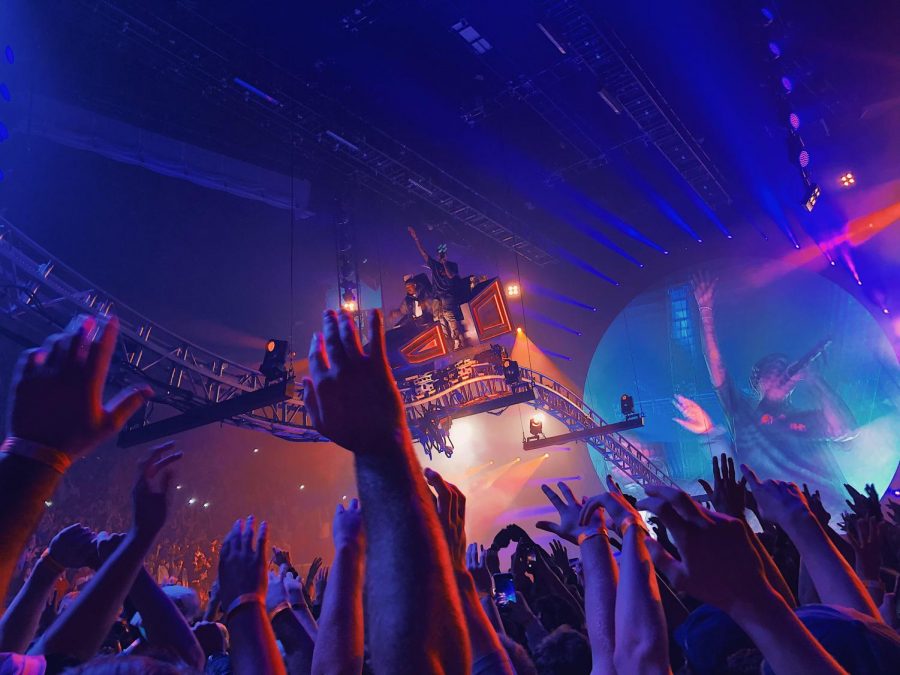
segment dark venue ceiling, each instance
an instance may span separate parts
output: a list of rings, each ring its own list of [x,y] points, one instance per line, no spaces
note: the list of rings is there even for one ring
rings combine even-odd
[[[775,5],[776,24],[764,30],[757,2],[469,2],[364,0],[311,3],[251,3],[235,0],[136,1],[47,0],[22,4],[11,30],[22,36],[23,85],[31,94],[45,95],[269,169],[304,177],[312,183],[312,217],[300,229],[311,250],[327,257],[332,241],[325,216],[335,194],[351,203],[371,286],[384,282],[385,301],[391,305],[401,292],[394,280],[416,257],[403,229],[409,223],[423,228],[432,242],[448,240],[467,271],[521,275],[524,287],[543,288],[527,298],[525,310],[571,327],[586,338],[535,324],[535,340],[575,359],[563,367],[579,380],[605,323],[636,293],[669,272],[707,259],[743,256],[789,260],[795,245],[814,251],[806,263],[856,292],[874,312],[896,303],[897,254],[897,232],[883,234],[878,246],[854,248],[851,259],[868,284],[859,290],[842,258],[832,270],[821,253],[854,218],[897,204],[900,67],[896,49],[900,4],[786,0]],[[806,189],[789,155],[776,74],[782,68],[795,81],[791,104],[800,115],[813,177],[825,193],[812,215],[800,206]],[[321,282],[301,281],[297,300],[300,326],[307,329],[321,307]],[[283,256],[285,235],[261,233],[258,258]],[[465,208],[466,223],[438,204],[434,193],[450,195]],[[854,191],[841,191],[837,177],[848,169],[861,177]],[[767,58],[767,40],[775,37],[785,52],[776,68]],[[601,309],[596,315],[551,299],[558,294]],[[28,213],[10,196],[10,217],[27,226]],[[640,84],[630,108],[610,92],[626,92]],[[299,266],[332,274],[325,263],[304,260],[300,252]],[[503,249],[520,246],[526,258],[517,262]],[[188,234],[177,246],[202,246]],[[264,100],[235,77],[276,100]],[[222,296],[237,292],[223,280]]]

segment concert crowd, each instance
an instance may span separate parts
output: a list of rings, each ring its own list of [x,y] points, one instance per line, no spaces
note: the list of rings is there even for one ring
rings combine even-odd
[[[669,485],[648,486],[640,502],[625,494],[610,477],[601,495],[577,495],[564,483],[541,488],[558,515],[537,525],[558,537],[546,551],[514,523],[502,529],[491,543],[466,541],[465,513],[479,507],[432,469],[421,472],[386,356],[381,314],[372,314],[368,355],[349,314],[328,312],[310,347],[310,377],[304,381],[304,397],[317,430],[354,454],[358,498],[336,506],[333,523],[334,559],[307,567],[273,544],[265,512],[240,520],[213,539],[186,514],[177,525],[178,539],[160,540],[176,484],[180,454],[172,441],[155,447],[131,472],[131,498],[114,504],[102,494],[53,499],[65,473],[118,431],[152,393],[144,388],[126,389],[104,402],[104,388],[118,330],[118,321],[79,317],[70,328],[22,355],[13,374],[6,439],[0,453],[0,588],[7,600],[0,624],[0,673],[440,673],[573,675],[593,673],[895,673],[900,671],[900,640],[896,596],[900,564],[900,504],[882,505],[873,487],[848,488],[846,513],[827,513],[815,485],[799,486],[755,471],[724,454],[715,460],[704,503]],[[500,549],[512,549],[510,570],[500,569]],[[106,523],[108,530],[95,532],[81,522]],[[81,504],[66,512],[59,504]]]

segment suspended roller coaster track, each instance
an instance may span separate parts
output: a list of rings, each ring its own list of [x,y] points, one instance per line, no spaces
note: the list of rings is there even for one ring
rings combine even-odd
[[[112,377],[117,386],[146,381],[157,393],[137,424],[145,425],[172,414],[226,401],[265,387],[265,377],[259,372],[204,349],[154,323],[93,284],[53,256],[4,219],[0,217],[0,332],[28,347],[38,343],[49,333],[63,329],[80,312],[103,317],[117,315],[121,324]],[[416,426],[434,409],[449,408],[459,409],[512,395],[513,389],[494,365],[467,360],[450,368],[454,373],[442,388],[424,391],[411,383],[400,383],[410,424]],[[559,420],[572,432],[607,423],[574,392],[544,374],[522,367],[516,389],[532,387],[535,398],[528,403]],[[297,397],[226,419],[227,424],[263,432],[294,442],[328,441],[313,428],[301,398]],[[623,435],[617,433],[584,439],[590,448],[640,485],[655,483],[674,485],[668,475]]]

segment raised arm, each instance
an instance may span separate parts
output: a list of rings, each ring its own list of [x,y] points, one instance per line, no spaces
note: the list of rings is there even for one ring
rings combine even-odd
[[[558,485],[562,498],[546,485],[542,485],[542,490],[559,513],[560,523],[540,521],[535,525],[579,546],[584,570],[585,602],[585,619],[592,652],[592,674],[614,673],[616,591],[618,572],[613,556],[601,509],[595,506],[582,523],[582,506],[565,483],[559,481]]]
[[[717,280],[703,274],[698,274],[693,281],[693,290],[695,299],[698,305],[701,323],[701,341],[712,384],[717,388],[723,386],[726,380],[726,373],[722,359],[715,330],[714,303]]]
[[[114,317],[100,327],[92,316],[79,316],[66,332],[50,336],[41,347],[23,353],[13,372],[7,426],[9,435],[0,450],[0,560],[0,597],[5,597],[11,576],[21,552],[43,514],[45,501],[49,500],[62,476],[75,461],[89,454],[102,442],[117,432],[152,392],[146,388],[124,390],[104,406],[102,398],[104,386],[118,331],[118,322]]]
[[[223,542],[219,564],[220,595],[230,638],[232,664],[234,672],[243,674],[282,675],[286,672],[266,610],[265,601],[267,590],[266,558],[267,550],[267,523],[261,523],[254,547],[254,519],[251,515],[245,520],[237,520]]]
[[[89,566],[93,562],[95,549],[91,530],[79,524],[73,524],[60,531],[53,539],[44,554],[37,562],[25,584],[13,600],[0,621],[0,652],[24,653],[36,634],[40,619],[55,584],[66,569]]]
[[[781,596],[767,581],[762,565],[744,526],[740,521],[718,513],[706,511],[682,491],[664,486],[647,486],[645,490],[648,496],[638,504],[638,508],[655,512],[677,540],[681,560],[676,560],[652,540],[646,541],[656,567],[681,590],[728,613],[757,646],[774,671],[778,673],[814,672],[824,674],[847,673],[813,637]]]
[[[416,460],[401,400],[386,359],[381,313],[371,315],[371,356],[364,355],[354,323],[346,311],[339,317],[331,310],[324,315],[323,334],[313,337],[310,352],[311,379],[305,379],[305,401],[317,431],[355,454],[356,475],[367,536],[366,570],[369,637],[375,669],[382,672],[468,673],[471,665],[464,620],[447,549],[434,505]],[[411,593],[408,586],[415,580],[419,592]]]
[[[752,469],[742,464],[741,469],[764,517],[776,523],[785,531],[799,551],[804,565],[809,573],[821,601],[827,604],[834,604],[854,609],[881,621],[878,609],[859,578],[828,537],[817,520],[800,490],[795,484],[772,480],[761,481]]]
[[[466,497],[458,487],[444,480],[440,474],[430,469],[425,469],[426,481],[435,489],[438,516],[444,531],[461,603],[468,630],[468,637],[472,652],[473,672],[489,675],[514,675],[512,665],[491,623],[480,602],[474,580],[466,565],[466,549],[465,526]]]
[[[415,244],[421,256],[426,263],[430,260],[430,256],[427,252],[422,245],[414,228],[409,226],[407,229]]]
[[[165,467],[181,457],[181,453],[170,453],[174,444],[166,443],[153,449],[148,457],[141,462],[133,492],[134,514],[133,525],[123,541],[104,563],[70,609],[52,624],[33,649],[32,653],[57,655],[86,661],[97,653],[143,565],[144,560],[167,517],[167,502],[172,475]]]
[[[346,510],[341,503],[337,506],[332,529],[335,548],[335,556],[326,586],[313,660],[312,673],[326,675],[357,675],[362,672],[364,657],[363,591],[365,562],[365,538],[362,516],[357,499],[353,499]]]
[[[646,544],[648,532],[639,513],[626,499],[611,477],[606,477],[608,491],[589,500],[582,509],[581,520],[586,523],[595,509],[602,505],[613,522],[622,540],[622,550],[619,559],[619,575],[615,607],[615,646],[614,659],[617,673],[669,673],[668,635],[664,611],[654,568]]]
[[[270,618],[275,637],[281,644],[284,654],[285,665],[289,675],[309,675],[313,662],[314,639],[306,630],[291,606],[285,584],[288,574],[288,564],[281,564],[278,573],[269,572],[266,596],[266,610]]]

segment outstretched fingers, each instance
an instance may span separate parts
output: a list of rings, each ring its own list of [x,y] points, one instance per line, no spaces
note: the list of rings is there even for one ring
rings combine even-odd
[[[547,485],[540,485],[543,492],[547,497],[553,506],[560,512],[566,508],[566,506],[562,499]]]

